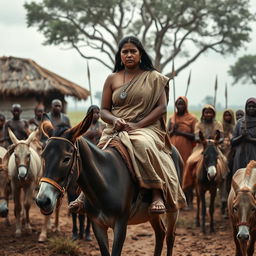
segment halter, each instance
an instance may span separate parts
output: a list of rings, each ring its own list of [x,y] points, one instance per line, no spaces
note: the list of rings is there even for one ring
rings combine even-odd
[[[75,169],[73,167],[76,163],[77,171],[77,179],[80,175],[79,160],[78,146],[78,142],[77,145],[75,145],[66,138],[58,137],[52,137],[47,140],[58,140],[66,142],[71,145],[74,149],[75,153],[75,156],[72,164],[70,173],[73,175],[74,174],[73,170]],[[52,179],[51,178],[43,177],[40,180],[40,182],[45,182],[50,184],[56,188],[60,193],[60,197],[63,197],[67,187],[68,187],[70,181],[71,179],[69,174],[68,176],[64,183],[66,185],[62,186]]]

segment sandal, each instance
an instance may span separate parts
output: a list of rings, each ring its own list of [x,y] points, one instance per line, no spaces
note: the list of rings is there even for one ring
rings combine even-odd
[[[153,202],[152,202],[149,208],[149,212],[155,214],[161,214],[166,212],[166,208],[162,200],[157,200]]]

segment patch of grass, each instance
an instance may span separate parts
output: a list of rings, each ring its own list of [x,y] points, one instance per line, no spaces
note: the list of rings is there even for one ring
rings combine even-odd
[[[48,244],[49,249],[54,253],[58,254],[62,254],[72,256],[78,256],[79,254],[79,248],[77,242],[70,239],[64,236],[60,237],[61,236],[56,236],[49,239]]]

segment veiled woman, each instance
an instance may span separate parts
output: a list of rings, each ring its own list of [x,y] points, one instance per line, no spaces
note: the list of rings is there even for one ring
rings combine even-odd
[[[256,160],[256,98],[250,98],[246,101],[245,110],[245,116],[238,120],[234,132],[232,142],[232,146],[235,150],[235,153],[233,163],[233,174],[240,168],[244,168],[248,164],[250,160]]]
[[[179,96],[175,103],[175,104],[177,111],[170,118],[168,126],[168,131],[170,132],[171,142],[178,150],[181,155],[184,162],[185,164],[192,151],[195,144],[194,141],[194,133],[195,125],[197,121],[196,117],[192,114],[188,112],[188,102],[187,97],[183,96]]]

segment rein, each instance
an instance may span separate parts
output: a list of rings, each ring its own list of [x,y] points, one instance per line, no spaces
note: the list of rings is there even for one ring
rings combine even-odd
[[[74,157],[70,172],[73,176],[74,172],[74,165],[76,165],[77,171],[77,179],[80,175],[79,160],[80,155],[79,157],[78,143],[75,145],[67,139],[66,138],[58,137],[52,137],[47,140],[58,140],[66,142],[71,145],[74,149],[75,153],[75,157]],[[62,198],[71,180],[71,176],[69,174],[68,176],[64,183],[64,186],[62,186],[52,179],[51,178],[43,177],[40,180],[40,182],[45,182],[50,184],[56,188],[60,193],[60,197]]]

